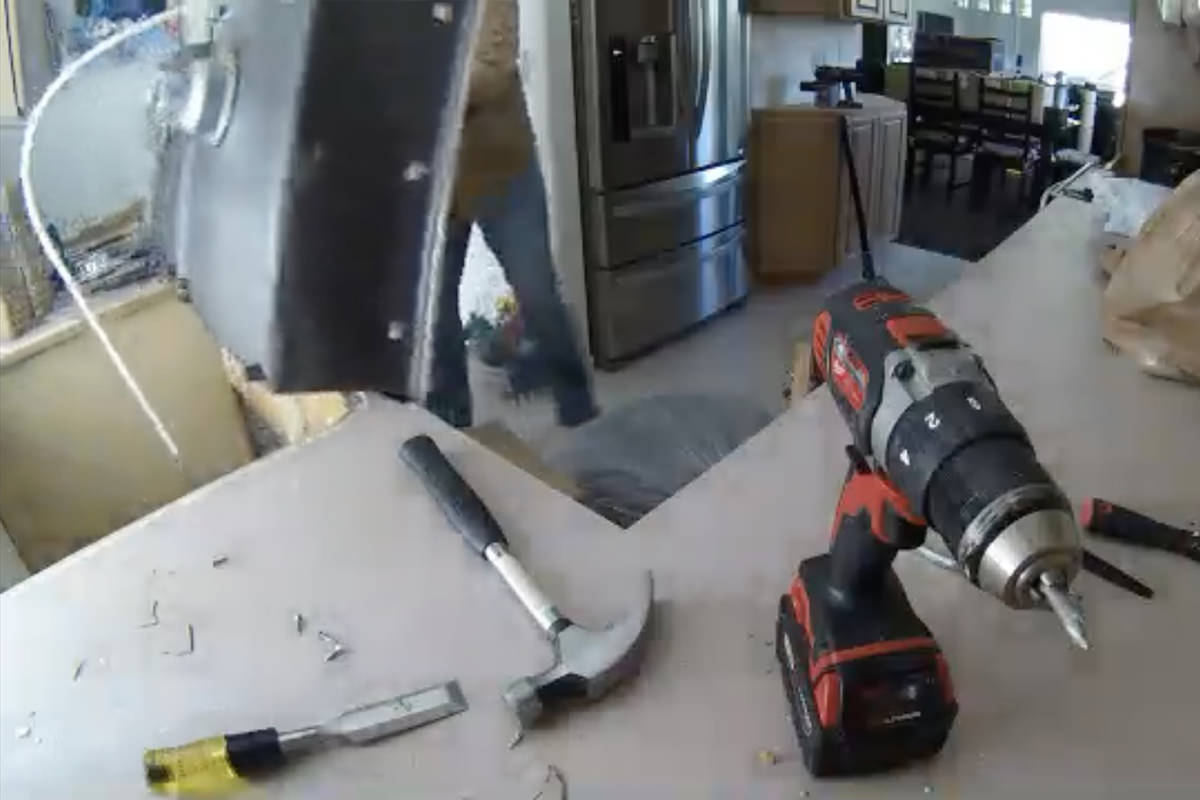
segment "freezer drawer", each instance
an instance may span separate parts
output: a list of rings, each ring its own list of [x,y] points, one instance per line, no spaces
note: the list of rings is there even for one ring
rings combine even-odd
[[[743,190],[745,161],[737,161],[636,188],[591,196],[589,214],[589,263],[593,267],[614,268],[695,241],[743,221]]]
[[[743,298],[749,289],[742,246],[745,228],[739,225],[684,248],[616,270],[591,270],[589,278],[593,347],[600,365],[606,367],[651,347],[701,321]]]

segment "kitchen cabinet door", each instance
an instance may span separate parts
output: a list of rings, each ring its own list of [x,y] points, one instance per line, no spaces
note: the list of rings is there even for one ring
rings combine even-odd
[[[845,0],[844,12],[846,16],[869,20],[879,20],[884,18],[885,4],[893,0]]]
[[[898,24],[912,24],[913,20],[913,0],[881,0],[886,3],[884,11],[884,17],[887,22]]]
[[[877,120],[873,115],[852,114],[847,116],[849,139],[863,205],[864,220],[868,228],[868,236],[872,235],[872,222],[875,216],[877,141],[876,143]],[[839,193],[841,211],[838,229],[840,252],[847,256],[857,255],[861,251],[858,225],[846,159],[841,156],[841,182]]]
[[[894,240],[899,234],[903,199],[903,187],[907,149],[907,116],[902,114],[884,115],[877,120],[875,174],[874,187],[875,191],[873,220],[871,226],[874,238],[884,241]]]
[[[799,14],[829,16],[838,16],[842,9],[843,0],[749,0],[747,7],[748,13],[781,14]]]
[[[843,211],[838,192],[839,170],[842,162],[837,135],[838,113],[807,108],[807,110],[755,111],[751,128],[749,202],[747,212],[750,257],[758,276],[767,282],[810,281],[817,279],[840,262],[842,250],[841,233]]]

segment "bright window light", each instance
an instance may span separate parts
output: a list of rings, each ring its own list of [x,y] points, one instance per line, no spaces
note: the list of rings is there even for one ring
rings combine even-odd
[[[969,9],[971,5],[971,0],[954,0],[955,7],[963,9]]]
[[[1061,71],[1068,79],[1091,82],[1099,87],[1116,90],[1116,105],[1123,104],[1130,47],[1130,27],[1128,23],[1055,12],[1046,12],[1042,15],[1039,68],[1042,73],[1052,75]]]
[[[1006,15],[1011,15],[1013,10],[1013,0],[994,0],[993,5],[993,9],[996,13]]]
[[[1029,18],[1033,18],[1033,0],[1019,0],[1019,12],[1022,17]]]
[[[991,0],[977,0],[976,6],[979,11],[991,11]]]

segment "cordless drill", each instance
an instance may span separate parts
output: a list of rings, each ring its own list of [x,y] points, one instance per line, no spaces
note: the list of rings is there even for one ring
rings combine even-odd
[[[877,279],[835,293],[815,320],[812,341],[812,382],[826,382],[852,435],[851,466],[836,508],[829,552],[803,561],[779,606],[776,647],[792,717],[809,770],[816,776],[878,771],[937,753],[944,743],[958,709],[947,663],[930,631],[915,614],[891,565],[897,551],[921,546],[929,525],[939,533],[968,579],[1013,608],[1051,607],[1077,645],[1087,648],[1081,609],[1067,590],[1081,564],[1080,536],[1067,499],[1039,462],[1025,430],[1004,405],[980,358],[932,313],[914,305],[906,294]]]

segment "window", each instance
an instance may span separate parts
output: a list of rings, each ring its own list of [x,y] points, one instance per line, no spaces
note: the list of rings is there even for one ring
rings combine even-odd
[[[1033,18],[1033,0],[1019,0],[1019,12],[1022,17],[1029,18]]]
[[[991,10],[991,0],[976,0],[976,6],[978,10],[986,12]]]
[[[954,0],[955,7],[963,9],[969,9],[971,5],[971,0]]]
[[[1116,104],[1122,105],[1130,47],[1130,27],[1128,23],[1055,12],[1046,12],[1042,15],[1041,28],[1039,69],[1043,75],[1053,75],[1061,71],[1068,80],[1091,82],[1100,87],[1116,90]]]
[[[993,9],[996,13],[1006,15],[1011,15],[1013,11],[1013,0],[994,0],[993,5]]]

